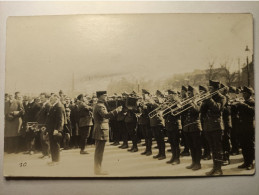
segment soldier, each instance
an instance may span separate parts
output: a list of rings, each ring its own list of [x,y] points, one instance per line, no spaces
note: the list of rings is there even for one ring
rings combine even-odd
[[[87,142],[87,140],[90,134],[91,126],[93,126],[92,115],[92,106],[91,108],[88,104],[88,101],[84,95],[82,94],[80,94],[77,98],[79,102],[78,103],[79,121],[78,125],[79,125],[80,143],[80,154],[88,154],[88,153],[85,149]]]
[[[181,131],[180,130],[181,144],[183,147],[184,145],[184,150],[182,151],[180,155],[183,156],[190,156],[189,148],[188,143],[186,140],[186,137],[185,137],[183,132]],[[187,98],[187,88],[184,86],[182,86],[181,91],[181,99],[184,100]],[[183,120],[185,120],[184,117],[181,117],[182,123],[183,125]]]
[[[109,140],[109,119],[117,114],[122,110],[121,106],[110,112],[107,112],[107,107],[106,109],[105,103],[107,100],[107,92],[105,91],[98,91],[97,94],[98,101],[94,108],[93,112],[94,122],[94,128],[93,137],[95,140],[95,144],[94,165],[94,173],[97,175],[107,175],[108,173],[101,170],[103,155],[104,150],[106,141]]]
[[[179,145],[180,139],[179,132],[182,128],[180,115],[176,116],[174,116],[170,113],[169,113],[163,117],[165,117],[165,127],[167,134],[169,143],[170,143],[172,155],[171,159],[168,161],[166,163],[174,165],[180,163],[180,149]],[[176,91],[168,90],[168,97],[170,102],[179,101],[178,95]]]
[[[116,117],[117,121],[117,128],[119,132],[122,139],[123,143],[119,148],[123,149],[127,149],[128,147],[128,134],[125,124],[125,116],[126,110],[124,98],[123,100],[122,97],[119,97],[118,99],[118,103],[121,107],[122,105],[122,111],[119,112]]]
[[[220,94],[219,90],[220,86],[220,82],[219,81],[215,81],[209,80],[209,90],[212,95],[208,98],[204,100],[202,104],[201,115],[203,115],[204,131],[206,138],[207,139],[210,146],[212,152],[213,162],[213,169],[209,172],[206,173],[207,176],[221,175],[223,174],[221,169],[222,161],[222,140],[221,142],[222,131],[224,130],[224,126],[223,122],[222,117],[223,110],[226,103],[226,98],[222,95]]]
[[[145,151],[140,154],[148,156],[152,155],[152,132],[150,128],[148,113],[149,113],[148,108],[144,103],[140,103],[138,107],[139,111],[138,126],[144,137],[145,141]]]
[[[65,110],[63,105],[60,101],[59,96],[55,94],[52,94],[50,98],[51,109],[50,109],[48,117],[46,123],[46,125],[49,137],[50,145],[50,149],[52,161],[47,164],[51,166],[59,164],[60,159],[60,142],[62,138],[62,133],[64,124],[65,116]]]
[[[150,118],[150,126],[153,133],[155,137],[157,143],[158,149],[159,151],[157,155],[153,156],[154,159],[162,160],[166,158],[165,151],[164,130],[163,132],[164,121],[162,117],[163,116],[156,115],[152,118]],[[155,110],[158,106],[158,102],[152,102],[154,103],[150,103],[147,105],[149,110],[151,111]]]
[[[231,109],[231,113],[232,127],[230,134],[230,138],[232,149],[231,147],[230,155],[232,155],[234,156],[239,154],[239,143],[238,139],[239,123],[239,114],[236,105],[232,104],[230,105]],[[232,102],[233,104],[236,99],[239,94],[239,90],[235,87],[231,86],[229,89],[229,94],[232,98]]]
[[[201,131],[201,144],[204,150],[203,152],[202,159],[205,160],[210,160],[211,158],[211,153],[210,149],[209,144],[205,136],[204,131]],[[207,87],[203,86],[204,85],[199,85],[199,90],[200,94],[206,94],[208,91]],[[203,116],[201,113],[200,120],[201,118],[202,129],[204,129]],[[204,104],[201,105],[201,109],[202,111],[202,107]]]
[[[191,106],[191,108],[184,112],[183,113],[182,115],[184,119],[183,122],[183,132],[187,142],[188,146],[190,147],[192,160],[192,164],[186,167],[188,169],[197,170],[201,169],[201,163],[200,165],[201,155],[201,140],[200,133],[201,129],[200,112],[200,105],[197,104],[194,99],[191,103],[186,106]],[[192,98],[196,95],[198,94],[197,90],[192,87],[189,84],[187,94],[188,94],[188,98]],[[185,109],[185,107],[182,108]]]
[[[126,115],[124,120],[126,129],[127,131],[127,135],[128,133],[132,141],[132,147],[129,149],[127,150],[130,152],[136,152],[138,151],[137,140],[136,127],[137,129],[137,121],[136,112],[137,112],[133,107],[128,105],[126,108]]]
[[[223,166],[231,164],[230,163],[229,155],[230,151],[230,141],[229,143],[230,137],[230,133],[232,128],[231,111],[230,102],[230,98],[228,94],[229,88],[221,84],[221,88],[225,88],[222,92],[222,96],[223,94],[226,98],[226,104],[223,110],[223,114],[224,130],[222,137],[222,142],[223,158],[223,162],[222,164]]]
[[[75,104],[71,106],[71,114],[70,116],[72,129],[71,140],[72,147],[77,148],[79,147],[80,138],[79,133],[79,126],[78,128],[79,122],[79,112],[78,103],[77,98],[75,98],[74,103]]]
[[[253,163],[255,156],[254,141],[255,137],[255,125],[254,127],[255,121],[254,122],[255,112],[255,102],[253,98],[251,97],[253,93],[253,89],[249,87],[244,86],[243,90],[242,91],[245,102],[237,102],[236,106],[239,112],[240,122],[240,129],[238,133],[240,144],[244,160],[244,163],[241,165],[237,167],[241,169],[245,168],[248,170],[250,170],[254,168]]]

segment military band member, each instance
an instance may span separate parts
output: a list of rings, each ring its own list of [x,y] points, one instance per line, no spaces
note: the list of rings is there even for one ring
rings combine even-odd
[[[249,87],[244,86],[243,90],[242,91],[245,102],[238,102],[236,105],[239,112],[240,121],[239,126],[240,124],[240,131],[239,129],[238,135],[241,147],[244,160],[244,163],[241,165],[237,167],[241,169],[245,167],[248,171],[254,168],[253,163],[254,158],[255,160],[255,150],[254,146],[255,132],[255,128],[254,123],[255,123],[254,119],[255,115],[255,102],[253,98],[252,97],[253,91],[254,90]]]
[[[204,149],[202,157],[203,160],[210,160],[211,158],[211,152],[210,147],[208,141],[205,136],[204,131],[201,131],[201,144],[203,149]],[[208,92],[208,88],[206,86],[200,85],[199,86],[199,90],[200,94],[204,94]],[[205,115],[201,115],[200,117],[201,121],[202,129],[204,129],[203,117],[201,117]],[[202,107],[204,104],[201,105],[201,109],[202,111]]]
[[[132,147],[129,149],[127,150],[130,152],[136,152],[138,151],[137,140],[137,123],[136,110],[135,110],[131,108],[127,107],[126,110],[126,115],[124,120],[126,129],[127,129],[127,133],[128,133],[132,141]]]
[[[155,137],[157,143],[158,149],[159,151],[157,155],[153,156],[153,158],[160,160],[162,160],[166,158],[165,151],[164,130],[163,132],[164,121],[162,117],[163,116],[157,115],[152,118],[150,118],[150,126],[153,133]],[[158,102],[153,102],[155,103],[151,103],[147,104],[149,108],[150,112],[151,111],[155,110],[158,106]]]
[[[191,104],[191,108],[184,112],[183,113],[182,115],[184,119],[183,120],[183,132],[189,147],[190,147],[192,160],[192,164],[186,167],[188,169],[197,170],[201,169],[201,163],[200,165],[201,155],[201,140],[200,133],[202,129],[201,130],[200,111],[200,105],[196,104],[195,99],[187,106],[190,106]],[[189,84],[187,94],[188,98],[193,98],[194,96],[198,94],[198,91],[191,86]],[[185,109],[185,107],[182,108]]]
[[[224,130],[222,137],[222,142],[223,158],[223,162],[222,164],[223,166],[231,164],[230,163],[229,155],[230,151],[230,133],[232,128],[231,111],[230,102],[230,98],[228,94],[229,88],[221,84],[221,88],[225,87],[224,91],[223,89],[222,92],[222,96],[223,94],[226,98],[226,104],[223,110],[223,114]]]
[[[239,125],[239,113],[237,109],[236,105],[232,104],[230,105],[231,109],[231,113],[232,127],[230,134],[231,145],[232,147],[230,152],[231,153],[229,154],[234,156],[239,154],[239,144],[240,146],[238,139],[238,132],[240,128]],[[229,89],[229,94],[232,98],[233,104],[239,94],[239,90],[235,87],[231,86]]]
[[[87,142],[87,140],[90,134],[91,126],[93,126],[93,124],[92,117],[93,119],[92,112],[92,107],[88,105],[88,101],[86,97],[82,94],[81,94],[77,97],[78,101],[78,105],[79,119],[78,126],[79,126],[80,144],[80,154],[88,154],[88,153],[85,149]]]
[[[149,117],[148,115],[149,111],[147,105],[146,105],[142,103],[138,107],[139,111],[138,126],[140,130],[141,131],[142,131],[143,136],[145,140],[145,151],[140,154],[148,156],[152,155],[152,133],[149,122]]]
[[[221,167],[223,158],[222,149],[222,140],[221,142],[222,131],[224,130],[224,126],[222,116],[223,110],[226,103],[226,99],[220,92],[216,92],[220,89],[220,82],[218,81],[214,81],[210,80],[209,83],[209,89],[210,93],[211,93],[215,92],[215,95],[214,95],[203,102],[201,113],[203,119],[204,127],[203,131],[204,131],[206,138],[208,141],[212,152],[213,162],[213,169],[209,172],[206,173],[207,176],[222,175],[222,171]]]
[[[166,163],[174,165],[180,163],[180,149],[179,145],[180,141],[180,132],[179,132],[182,128],[180,115],[176,116],[173,116],[172,113],[168,113],[168,114],[164,116],[165,120],[165,127],[170,145],[172,154],[172,156],[170,160],[166,162]],[[179,101],[178,95],[176,91],[168,90],[168,98],[170,102]]]
[[[51,166],[54,165],[57,165],[60,160],[60,142],[62,138],[62,133],[64,124],[65,116],[65,109],[63,105],[60,101],[60,99],[58,95],[54,94],[52,94],[50,98],[50,102],[51,106],[48,117],[46,123],[46,125],[49,137],[50,145],[50,149],[52,161],[52,162],[47,163]]]
[[[109,140],[109,119],[117,114],[122,110],[121,106],[110,112],[107,112],[107,107],[106,109],[105,103],[107,100],[107,92],[105,91],[98,91],[97,94],[98,101],[94,108],[93,112],[94,122],[94,128],[93,137],[95,140],[95,144],[94,165],[94,173],[97,175],[106,175],[109,173],[102,171],[101,167],[102,163],[104,150],[106,141]]]
[[[180,131],[181,143],[182,146],[184,146],[184,150],[182,151],[180,155],[183,156],[190,156],[189,148],[188,143],[186,140],[186,136],[185,138],[183,131]],[[181,91],[181,99],[184,100],[187,98],[187,88],[184,86],[182,86]],[[181,117],[182,122],[182,124],[184,119],[185,121],[184,117]]]

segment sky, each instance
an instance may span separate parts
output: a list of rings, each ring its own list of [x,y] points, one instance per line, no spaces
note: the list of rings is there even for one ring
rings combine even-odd
[[[197,69],[206,69],[212,60],[218,66],[227,60],[233,71],[238,69],[238,58],[243,65],[247,55],[251,58],[253,47],[253,23],[251,14],[121,14],[115,15],[86,15],[52,16],[9,17],[7,21],[6,74],[6,92],[20,91],[27,92],[56,91],[60,89],[69,90],[72,86],[72,79],[74,74],[76,88],[90,91],[99,90],[105,90],[110,80],[124,77],[132,79],[149,79],[160,80],[180,73],[191,72]],[[247,44],[251,51],[248,55],[244,50]],[[82,83],[82,77],[92,78]]]

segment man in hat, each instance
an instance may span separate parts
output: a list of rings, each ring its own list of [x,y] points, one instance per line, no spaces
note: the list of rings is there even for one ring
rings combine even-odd
[[[209,80],[209,90],[211,94],[213,94],[203,101],[201,109],[201,115],[203,119],[203,130],[212,152],[213,160],[213,169],[209,172],[206,173],[207,176],[221,175],[223,174],[221,168],[223,158],[222,147],[222,140],[221,142],[222,131],[224,130],[224,126],[222,118],[223,109],[224,109],[226,102],[226,98],[219,91],[220,87],[220,83],[219,81],[215,81]]]
[[[203,160],[210,160],[211,158],[211,153],[210,149],[209,144],[205,136],[204,131],[201,131],[201,144],[204,150],[202,157]],[[206,94],[208,92],[208,88],[206,86],[200,85],[199,86],[199,93],[202,94]],[[201,118],[202,129],[204,129],[204,127],[202,115],[201,114],[200,120]],[[202,106],[201,104],[201,108],[202,110]]]
[[[245,102],[237,102],[236,106],[239,112],[240,121],[239,126],[240,124],[240,129],[238,133],[238,135],[241,147],[244,160],[244,163],[241,165],[237,167],[241,169],[245,168],[248,170],[250,170],[254,168],[253,163],[255,156],[254,141],[255,137],[255,125],[254,127],[255,121],[255,102],[253,98],[252,99],[253,90],[252,88],[244,86],[242,91]]]
[[[56,165],[59,163],[60,159],[60,142],[62,138],[62,133],[65,120],[65,109],[63,105],[60,101],[60,97],[56,94],[52,94],[50,98],[50,102],[51,106],[48,117],[46,123],[46,125],[49,137],[50,145],[50,149],[52,161],[52,162],[47,163],[51,166]]]
[[[169,143],[170,143],[172,155],[171,159],[165,163],[175,165],[180,163],[180,146],[179,148],[180,137],[179,132],[182,128],[180,115],[176,116],[173,116],[172,113],[167,113],[169,114],[164,113],[162,114],[167,114],[164,116],[165,120],[165,127],[167,134]],[[175,102],[175,101],[179,102],[180,100],[176,91],[172,90],[168,90],[168,98],[171,103]],[[168,110],[164,111],[167,112],[168,112]]]
[[[230,155],[232,155],[234,156],[239,154],[239,147],[238,134],[237,134],[239,130],[239,114],[237,108],[237,106],[233,103],[236,101],[237,97],[238,93],[239,95],[239,90],[235,87],[234,86],[230,86],[229,89],[229,96],[230,96],[232,100],[230,101],[233,101],[228,103],[230,103],[231,111],[232,128],[230,132],[230,138],[232,149],[231,147]]]
[[[94,127],[93,138],[95,139],[95,143],[96,149],[95,147],[94,164],[94,171],[96,175],[106,175],[109,174],[101,170],[103,155],[104,150],[106,141],[109,140],[109,119],[117,114],[122,110],[121,106],[112,111],[108,112],[105,103],[107,100],[107,92],[105,91],[98,91],[97,94],[98,101],[94,108],[93,112],[94,122]]]
[[[188,146],[190,147],[192,160],[192,164],[186,167],[188,169],[197,170],[201,169],[201,163],[200,165],[201,155],[201,141],[200,132],[202,128],[201,129],[200,112],[200,105],[196,104],[195,99],[191,103],[187,105],[187,107],[191,106],[191,108],[184,111],[182,115],[183,117],[183,132],[187,142]],[[197,95],[198,91],[191,86],[189,84],[188,88],[187,93],[188,98],[194,98],[195,95]],[[182,108],[185,109],[185,107]]]
[[[182,151],[180,155],[183,156],[190,156],[189,147],[183,132],[181,131],[180,130],[181,145],[184,146],[184,150]],[[181,91],[181,99],[182,101],[186,99],[187,97],[187,88],[184,86],[182,86]],[[182,119],[181,123],[183,123],[184,117],[181,116],[181,121]]]

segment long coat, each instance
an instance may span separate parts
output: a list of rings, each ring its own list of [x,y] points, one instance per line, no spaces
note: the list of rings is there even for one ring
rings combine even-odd
[[[106,107],[103,101],[98,100],[97,104],[95,105],[93,110],[94,124],[93,138],[96,140],[109,140],[109,120],[111,117],[115,117],[116,114],[118,114],[117,110],[115,110],[108,112]]]
[[[5,137],[13,137],[18,136],[21,129],[22,124],[22,120],[21,116],[24,114],[24,110],[23,106],[21,102],[16,100],[11,101],[13,102],[7,101],[5,104]],[[14,111],[19,111],[19,113],[14,115],[13,114]]]
[[[78,106],[79,112],[79,128],[82,127],[89,126],[93,126],[92,113],[92,107],[87,105],[83,102],[79,102]]]

